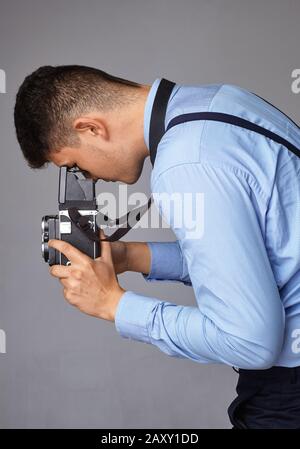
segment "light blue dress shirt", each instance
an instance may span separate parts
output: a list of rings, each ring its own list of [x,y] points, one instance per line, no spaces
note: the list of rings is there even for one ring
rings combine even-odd
[[[170,356],[184,358],[201,363],[222,363],[246,369],[265,369],[274,366],[300,366],[300,158],[279,144],[254,132],[233,125],[209,121],[195,121],[180,124],[169,129],[160,141],[151,178],[151,193],[202,192],[204,200],[204,229],[201,238],[191,238],[185,225],[177,227],[176,212],[164,210],[162,202],[155,203],[176,236],[175,242],[148,242],[151,252],[151,270],[149,275],[142,274],[146,281],[166,281],[181,282],[193,288],[196,302],[194,307],[181,305],[129,291],[123,294],[116,310],[115,326],[121,336],[154,345]],[[200,85],[192,86],[175,84],[167,108],[165,127],[174,116],[192,112],[213,111],[236,115],[271,130],[300,148],[300,129],[281,112],[252,93],[233,85]],[[149,149],[149,125],[154,98],[161,78],[157,78],[152,85],[146,101],[144,115],[144,139]]]

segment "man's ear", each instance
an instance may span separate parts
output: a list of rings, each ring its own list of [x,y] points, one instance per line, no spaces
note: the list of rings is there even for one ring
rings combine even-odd
[[[99,118],[88,116],[83,116],[74,120],[73,125],[73,129],[77,132],[82,133],[86,133],[90,135],[95,137],[99,136],[106,140],[108,139],[108,129],[106,124],[104,120]]]

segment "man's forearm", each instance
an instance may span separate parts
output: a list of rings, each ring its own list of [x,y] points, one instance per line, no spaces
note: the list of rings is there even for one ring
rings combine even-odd
[[[151,266],[151,252],[149,247],[146,242],[126,242],[127,258],[127,267],[128,271],[138,272],[140,273],[149,274]]]
[[[127,256],[126,271],[133,271],[141,273],[147,281],[171,281],[182,282],[187,285],[191,285],[187,267],[177,240],[173,242],[126,242],[126,250]]]

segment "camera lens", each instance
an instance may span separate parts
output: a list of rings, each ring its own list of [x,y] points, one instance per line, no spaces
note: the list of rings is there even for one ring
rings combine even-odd
[[[42,243],[41,249],[42,253],[42,256],[46,263],[47,262],[49,261],[49,248],[47,243]]]
[[[45,216],[42,219],[41,226],[43,234],[44,232],[48,232],[49,231],[48,218],[49,217]]]
[[[49,250],[48,245],[47,243],[49,239],[49,235],[48,230],[49,232],[48,217],[46,216],[45,215],[42,219],[42,256],[46,263],[49,259]]]
[[[49,261],[49,248],[47,243],[49,240],[49,226],[48,221],[49,217],[48,216],[44,216],[42,219],[41,225],[42,231],[42,243],[41,250],[43,259],[47,262]]]
[[[48,247],[48,240],[57,238],[58,234],[57,231],[58,219],[58,215],[46,215],[42,217],[41,226],[42,233],[41,238],[42,245],[41,248],[42,256],[45,262],[49,263],[49,265],[53,265],[56,261],[56,251]]]

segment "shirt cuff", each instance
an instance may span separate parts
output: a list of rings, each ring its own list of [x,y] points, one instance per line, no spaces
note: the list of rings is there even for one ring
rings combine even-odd
[[[179,244],[176,240],[175,242],[147,242],[151,253],[151,265],[149,274],[141,273],[146,281],[173,281],[180,282],[182,279],[184,264],[183,258]]]
[[[137,294],[131,291],[127,291],[122,295],[118,304],[115,316],[115,328],[122,337],[141,341],[147,343],[151,343],[147,327],[148,318],[155,307],[160,301],[154,298],[149,297]]]

